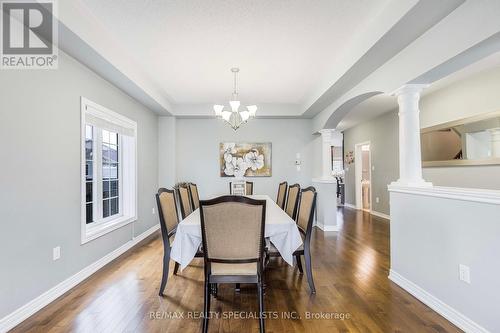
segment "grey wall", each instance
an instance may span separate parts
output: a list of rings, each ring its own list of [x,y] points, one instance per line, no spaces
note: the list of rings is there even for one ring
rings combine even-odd
[[[500,271],[498,263],[500,226],[498,219],[500,215],[500,205],[439,197],[393,192],[391,196],[391,270],[395,272],[491,332],[500,332],[500,322],[498,314],[498,305],[500,301],[500,292],[498,278]],[[459,263],[469,267],[471,283],[468,284],[459,280]]]
[[[315,134],[312,141],[311,147],[313,159],[312,162],[312,172],[313,178],[321,178],[322,176],[322,149],[323,145],[322,142],[322,138],[320,134]]]
[[[59,57],[59,70],[5,70],[0,73],[0,221],[2,229],[0,233],[0,319],[112,251],[156,224],[157,216],[152,215],[153,196],[158,184],[158,137],[157,116],[60,50]],[[138,122],[138,221],[133,225],[128,225],[84,245],[80,243],[80,95],[85,97]],[[56,246],[61,246],[61,260],[52,261],[52,248]]]
[[[159,140],[158,147],[159,169],[158,168],[159,176],[159,187],[171,188],[175,185],[176,173],[176,118],[163,116],[159,118],[158,122]]]
[[[372,161],[372,182],[371,186],[372,192],[372,210],[389,215],[389,194],[387,190],[387,185],[398,178],[398,157],[399,144],[398,137],[398,117],[395,112],[391,112],[349,129],[344,132],[344,137],[345,153],[350,151],[355,152],[355,145],[363,142],[370,141],[370,146]],[[346,203],[356,205],[355,192],[355,164],[345,165],[346,171]],[[379,203],[375,202],[377,197],[379,198]]]
[[[272,142],[272,177],[255,177],[247,179],[254,182],[254,191],[258,194],[266,194],[274,198],[276,195],[279,182],[285,180],[291,183],[297,182],[304,186],[310,185],[312,177],[313,159],[313,141],[317,138],[311,134],[311,121],[307,119],[253,119],[236,131],[235,131],[218,119],[176,119],[176,147],[177,155],[176,172],[178,181],[190,181],[198,184],[200,195],[202,199],[229,193],[229,182],[234,178],[226,178],[220,177],[219,164],[219,142]],[[300,153],[302,160],[301,172],[296,170],[295,161],[296,153]]]
[[[420,116],[422,128],[483,113],[500,110],[500,66],[464,79],[423,97],[420,103]],[[344,131],[345,151],[354,151],[354,144],[371,140],[372,162],[376,169],[372,172],[373,210],[389,215],[389,200],[387,185],[391,182],[399,178],[398,151],[398,117],[395,110]],[[438,186],[493,189],[500,189],[500,166],[468,166],[423,168],[423,178]],[[355,205],[354,168],[353,163],[346,172],[346,202]],[[381,201],[377,204],[375,199],[378,195]]]

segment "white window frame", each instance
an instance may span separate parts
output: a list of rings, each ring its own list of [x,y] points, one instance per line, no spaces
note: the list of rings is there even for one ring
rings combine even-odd
[[[110,110],[82,96],[81,101],[81,222],[81,245],[86,243],[133,222],[137,220],[137,123],[134,121],[120,114]],[[118,147],[119,155],[118,159],[119,167],[119,214],[108,217],[103,219],[101,215],[96,222],[86,224],[86,192],[85,169],[86,162],[85,149],[85,128],[87,124],[87,115],[100,119],[104,122],[112,124],[118,127],[126,129],[133,134],[130,136],[118,135]],[[94,165],[93,172],[93,215],[94,219],[98,216],[96,213],[102,211],[95,206],[102,205],[97,194],[102,192],[102,181],[97,181],[102,176],[102,159],[95,156],[101,154],[101,148],[97,149],[96,142],[96,136],[102,134],[94,128],[93,133],[93,151],[94,157],[93,161]],[[100,128],[114,132],[114,128]],[[97,165],[98,161],[101,165]]]

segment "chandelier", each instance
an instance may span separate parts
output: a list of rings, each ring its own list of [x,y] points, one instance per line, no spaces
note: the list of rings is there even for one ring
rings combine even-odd
[[[246,110],[240,111],[239,112],[240,102],[238,99],[237,82],[237,76],[240,68],[231,68],[231,71],[234,75],[234,87],[232,95],[232,99],[229,103],[231,111],[224,110],[225,105],[214,105],[215,116],[220,119],[221,119],[231,126],[235,131],[243,124],[247,122],[250,118],[254,118],[256,114],[257,109],[257,105],[251,105],[246,107]]]

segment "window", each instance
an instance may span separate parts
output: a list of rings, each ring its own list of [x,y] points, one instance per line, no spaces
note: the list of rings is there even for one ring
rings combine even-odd
[[[82,113],[82,244],[136,220],[136,138],[137,126],[135,122],[117,113],[107,109],[82,97],[81,103]]]

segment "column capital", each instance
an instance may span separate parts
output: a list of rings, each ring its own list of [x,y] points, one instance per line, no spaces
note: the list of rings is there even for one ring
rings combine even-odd
[[[330,142],[332,137],[332,132],[335,130],[329,129],[323,129],[318,132],[321,134],[321,135],[323,142]]]
[[[419,94],[425,89],[430,86],[428,85],[430,84],[406,84],[397,89],[389,95],[396,96],[411,94]]]

